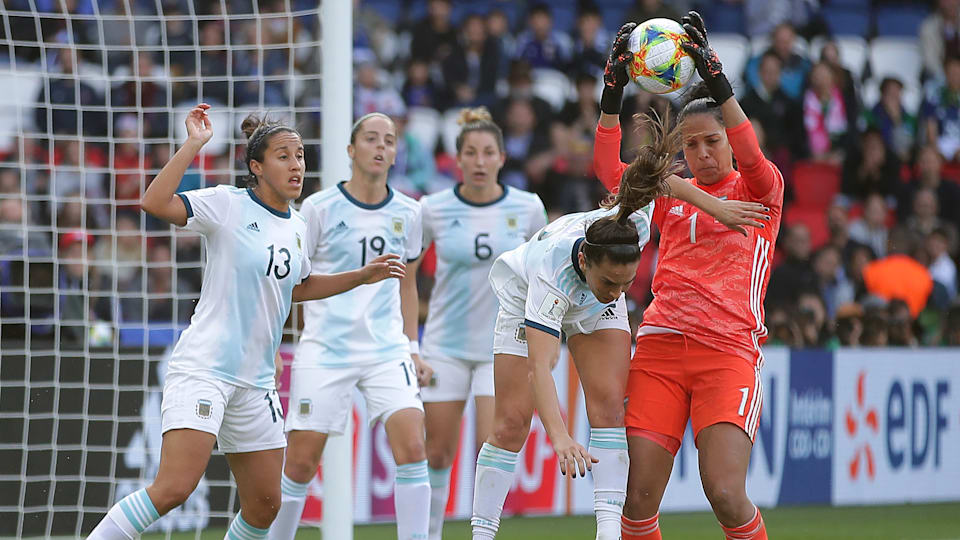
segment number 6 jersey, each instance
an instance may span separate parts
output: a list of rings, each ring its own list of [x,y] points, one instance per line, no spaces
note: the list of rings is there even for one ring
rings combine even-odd
[[[268,389],[274,389],[274,358],[281,339],[283,326],[290,312],[293,288],[310,274],[310,263],[305,253],[306,223],[296,210],[281,212],[267,206],[250,190],[226,185],[178,193],[186,208],[188,217],[185,230],[201,233],[206,238],[206,259],[200,297],[189,325],[175,345],[169,367],[171,373],[206,373],[235,385]]]
[[[346,191],[343,183],[307,197],[300,208],[307,221],[306,250],[315,273],[334,273],[356,270],[382,254],[397,253],[405,263],[418,259],[422,249],[421,214],[420,203],[388,187],[388,194],[382,202],[371,205],[356,200]],[[398,279],[392,278],[372,284],[361,285],[347,292],[331,297],[304,303],[304,328],[294,363],[300,366],[348,367],[409,358],[409,340],[404,333]]]
[[[504,186],[502,197],[485,204],[471,203],[460,196],[459,186],[421,198],[423,211],[424,246],[436,243],[437,262],[436,279],[429,303],[429,312],[424,331],[422,351],[425,357],[438,356],[470,361],[492,361],[493,332],[497,314],[497,300],[490,289],[488,274],[498,256],[524,243],[547,222],[542,201],[534,194]]]

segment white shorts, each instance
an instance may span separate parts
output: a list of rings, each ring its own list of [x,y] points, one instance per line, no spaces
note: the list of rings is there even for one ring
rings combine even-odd
[[[493,349],[494,354],[509,354],[524,357],[528,356],[524,310],[524,305],[522,301],[504,301],[503,297],[499,295],[500,299],[500,305],[496,322]],[[561,328],[568,339],[572,336],[578,334],[589,334],[602,329],[621,329],[629,333],[630,329],[625,300],[622,294],[611,309],[605,308],[593,316],[575,323],[564,323]]]
[[[168,373],[164,383],[161,411],[163,433],[173,429],[187,428],[207,432],[217,436],[219,448],[223,453],[239,453],[281,448],[287,446],[283,430],[284,417],[277,391],[237,386],[205,375],[181,373]]]
[[[424,360],[434,369],[435,384],[422,388],[421,393],[424,402],[465,401],[471,393],[476,396],[494,396],[494,370],[492,361],[476,362],[441,356],[424,356]]]
[[[353,389],[357,388],[364,397],[371,427],[377,420],[385,422],[394,413],[400,410],[411,408],[423,411],[414,363],[410,357],[359,367],[330,368],[315,366],[292,366],[289,411],[284,431],[300,430],[340,435],[344,432],[352,409]]]

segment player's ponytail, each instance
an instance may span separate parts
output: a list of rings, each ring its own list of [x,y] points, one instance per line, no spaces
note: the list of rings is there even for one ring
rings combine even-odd
[[[714,117],[721,126],[724,126],[723,120],[720,107],[712,97],[710,91],[705,82],[701,81],[692,87],[685,95],[685,101],[678,116],[678,125],[682,125],[685,120],[692,115],[701,114],[708,114]]]
[[[456,150],[458,155],[460,154],[466,135],[472,132],[487,132],[494,136],[501,154],[505,152],[505,148],[502,130],[494,123],[491,115],[485,106],[474,108],[465,108],[461,110],[458,119],[458,124],[462,127],[456,139]]]
[[[681,167],[675,158],[680,148],[680,133],[678,129],[669,129],[669,114],[663,117],[647,115],[636,115],[644,127],[649,125],[653,141],[639,148],[637,156],[623,173],[617,192],[611,195],[602,205],[606,208],[617,208],[616,214],[598,220],[587,228],[583,251],[586,259],[596,261],[608,258],[614,263],[625,264],[640,259],[639,233],[630,219],[631,215],[668,191],[666,179]]]
[[[251,161],[257,161],[263,164],[265,152],[273,135],[283,132],[289,132],[300,136],[297,130],[278,121],[269,120],[265,114],[262,118],[255,113],[251,113],[241,122],[241,130],[248,140],[244,160],[248,170],[247,186],[257,186],[258,179],[250,167]]]

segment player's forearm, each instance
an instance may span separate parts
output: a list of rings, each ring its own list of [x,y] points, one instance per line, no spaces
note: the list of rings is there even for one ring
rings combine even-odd
[[[610,114],[601,112],[599,122],[600,126],[609,129],[615,128],[619,125],[620,121],[619,115]]]
[[[626,165],[620,161],[620,151],[622,135],[619,128],[619,116],[601,112],[601,118],[595,133],[595,141],[593,153],[593,165],[596,176],[607,189],[613,192],[618,190],[621,178]]]
[[[400,280],[401,308],[403,320],[404,333],[410,341],[417,341],[419,337],[419,303],[416,279],[416,269],[411,272],[409,267],[408,267],[406,276]]]
[[[687,182],[675,175],[671,175],[667,180],[670,191],[669,195],[674,198],[682,200],[691,204],[703,210],[712,216],[716,217],[721,208],[719,199],[707,193],[688,182]]]
[[[363,283],[361,269],[332,274],[312,274],[293,289],[292,298],[294,302],[298,302],[321,299],[336,295],[350,290]]]
[[[535,355],[532,350],[528,361],[531,370],[534,395],[534,402],[540,418],[548,435],[553,442],[557,437],[567,433],[559,408],[559,400],[553,378],[549,368],[552,362],[548,355]]]
[[[727,129],[733,128],[748,120],[745,113],[736,98],[726,99],[720,107],[722,118]]]
[[[142,197],[141,204],[143,210],[164,220],[163,212],[174,196],[186,171],[204,144],[188,140],[175,154],[148,186]]]

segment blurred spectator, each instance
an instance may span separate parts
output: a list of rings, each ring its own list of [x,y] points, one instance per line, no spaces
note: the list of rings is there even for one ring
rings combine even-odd
[[[813,26],[818,22],[817,13],[819,9],[820,0],[734,0],[743,3],[746,17],[747,34],[752,37],[768,34],[779,24],[789,22],[795,27],[810,33],[816,30]]]
[[[885,197],[894,196],[900,188],[900,161],[893,153],[888,151],[880,132],[875,129],[869,129],[860,136],[860,144],[846,155],[844,162],[841,191],[849,197],[862,200],[869,194],[877,193]]]
[[[818,288],[823,300],[828,319],[833,320],[836,316],[839,306],[855,301],[855,293],[853,285],[847,277],[843,265],[840,251],[835,247],[828,244],[814,254],[812,260],[812,267],[816,277]]]
[[[60,161],[50,169],[48,192],[55,207],[55,211],[59,211],[66,200],[85,198],[89,209],[88,222],[81,224],[85,228],[107,228],[108,196],[105,189],[104,175],[96,171],[98,164],[94,163],[83,149],[92,147],[92,143],[86,143],[76,139],[57,140],[54,146]]]
[[[740,102],[745,113],[756,125],[758,121],[766,135],[766,146],[769,158],[775,162],[783,169],[789,169],[794,159],[801,157],[805,154],[805,134],[802,128],[802,112],[799,102],[789,97],[780,86],[782,61],[774,52],[768,51],[761,55],[759,66],[760,84],[750,87],[746,95]]]
[[[415,24],[412,30],[412,39],[410,47],[411,58],[424,59],[431,63],[442,63],[457,45],[457,30],[451,21],[452,8],[450,0],[429,0],[428,4],[427,17]]]
[[[858,244],[852,250],[848,261],[846,265],[846,272],[854,289],[857,300],[859,301],[864,297],[868,295],[868,292],[864,277],[864,269],[876,258],[871,248],[862,244]]]
[[[825,43],[821,52],[820,62],[831,68],[835,84],[839,88],[842,95],[847,116],[848,125],[857,126],[861,107],[853,74],[842,63],[837,42],[830,40]]]
[[[497,72],[498,79],[507,75],[509,65],[516,49],[516,40],[510,32],[509,21],[505,13],[499,9],[495,9],[486,16],[486,31],[489,38],[497,48],[500,61]]]
[[[871,347],[885,347],[888,345],[889,319],[885,305],[870,305],[865,308],[863,320],[863,330],[861,336],[861,345]]]
[[[407,65],[405,82],[401,90],[402,97],[408,107],[429,107],[442,110],[442,103],[439,90],[430,77],[429,64],[424,59],[411,59]]]
[[[817,283],[817,278],[810,260],[812,250],[809,230],[802,223],[796,223],[788,227],[783,238],[782,243],[786,255],[783,261],[772,270],[767,296],[767,300],[771,305],[792,304],[796,301],[799,291],[816,289]]]
[[[443,75],[447,91],[451,95],[453,107],[476,106],[483,105],[491,108],[494,102],[499,69],[501,62],[501,51],[494,39],[488,37],[484,21],[479,15],[469,15],[463,23],[459,41],[452,52],[443,62]]]
[[[937,0],[937,10],[929,15],[923,22],[919,30],[920,45],[925,75],[943,80],[944,76],[943,68],[945,59],[950,56],[960,56],[960,0]]]
[[[634,0],[633,5],[628,9],[625,21],[631,21],[639,24],[650,19],[657,18],[665,18],[674,20],[680,22],[680,13],[686,13],[686,9],[680,10],[676,2],[670,2],[674,6],[667,5],[661,0]]]
[[[106,113],[101,110],[91,110],[96,107],[103,107],[105,103],[103,98],[93,87],[79,79],[76,72],[77,60],[75,51],[71,48],[57,49],[55,71],[47,73],[46,83],[41,85],[39,94],[36,99],[39,105],[35,110],[35,123],[38,130],[43,133],[74,135],[81,133],[96,136],[106,135]]]
[[[893,346],[905,346],[914,347],[919,345],[913,329],[914,318],[908,305],[902,300],[894,298],[890,301],[887,308],[888,312],[888,330],[889,344]]]
[[[131,64],[133,46],[156,45],[160,43],[161,35],[158,24],[143,15],[152,15],[140,3],[134,2],[118,1],[116,2],[101,2],[101,14],[115,18],[110,23],[97,25],[96,21],[87,21],[92,27],[90,31],[95,36],[102,36],[102,45],[106,47],[107,51],[106,61],[109,72],[113,72],[121,66]]]
[[[199,24],[199,37],[200,45],[203,49],[203,54],[199,54],[200,100],[207,102],[213,102],[228,105],[235,105],[230,99],[231,92],[229,78],[231,76],[228,49],[225,42],[223,22],[218,20],[209,20]]]
[[[113,190],[112,195],[120,207],[132,210],[138,209],[140,196],[144,188],[144,169],[148,168],[140,148],[140,127],[135,114],[129,113],[118,116],[114,132],[114,137],[110,143],[113,147],[113,161],[111,169]]]
[[[951,346],[960,346],[960,305],[955,305],[950,308],[947,314],[943,333],[944,335],[944,344]]]
[[[372,57],[361,59],[356,69],[356,83],[353,96],[354,102],[354,117],[358,118],[372,112],[382,112],[388,115],[394,115],[404,110],[405,106],[398,92],[388,85],[381,82],[381,75]]]
[[[796,33],[793,26],[788,23],[781,23],[776,26],[771,33],[771,45],[766,51],[771,51],[779,57],[782,63],[780,85],[784,92],[792,99],[799,100],[802,96],[806,77],[811,68],[811,63],[806,57],[797,52],[796,41]],[[745,79],[750,86],[755,88],[761,85],[759,73],[759,67],[762,52],[749,60],[745,69]]]
[[[588,73],[598,78],[602,76],[610,46],[611,38],[610,34],[604,29],[601,13],[593,3],[582,5],[576,22],[576,33],[574,37],[572,61],[569,71],[576,73]],[[625,20],[637,20],[629,18]]]
[[[592,165],[592,142],[588,142],[577,136],[572,129],[561,123],[556,122],[551,125],[551,153],[542,153],[539,159],[528,161],[527,171],[531,182],[531,189],[537,193],[551,211],[566,213],[585,211],[596,208],[599,197],[595,197],[594,193],[599,184],[592,177],[588,178]],[[541,177],[537,168],[545,160],[549,166]]]
[[[827,215],[827,220],[829,235],[828,245],[832,246],[840,252],[843,264],[849,264],[851,258],[855,249],[862,247],[866,249],[872,253],[872,249],[864,244],[850,238],[847,208],[841,204],[832,204],[828,210]]]
[[[863,271],[864,281],[869,293],[889,301],[895,298],[905,301],[910,309],[911,317],[915,319],[926,305],[933,288],[933,282],[928,269],[905,253],[909,246],[902,232],[897,231],[891,235],[888,247],[889,255],[868,264]]]
[[[140,227],[140,221],[137,214],[129,212],[119,212],[116,217],[113,237],[107,237],[97,243],[93,251],[93,258],[96,262],[95,271],[110,283],[116,281],[118,289],[133,291],[140,291],[139,269],[145,261],[145,243]]]
[[[913,201],[916,190],[929,189],[935,192],[940,204],[940,217],[951,222],[956,226],[960,226],[960,214],[957,210],[960,206],[960,185],[948,180],[943,179],[942,174],[943,159],[936,147],[931,144],[920,148],[917,155],[914,180],[909,187],[904,200]],[[906,217],[905,212],[902,212],[902,219]],[[903,209],[909,208],[905,203]]]
[[[391,116],[394,121],[398,133],[397,142],[397,150],[394,165],[389,172],[389,182],[391,186],[407,194],[416,198],[439,190],[440,186],[436,183],[436,168],[433,156],[433,149],[424,148],[420,141],[414,137],[406,130],[407,118],[405,112]]]
[[[926,141],[936,144],[941,154],[950,161],[960,161],[960,56],[949,56],[944,63],[945,77],[945,83],[931,85],[926,95],[926,99],[922,108],[922,125],[926,135]]]
[[[915,191],[912,203],[912,212],[903,222],[901,226],[907,232],[910,245],[919,247],[925,237],[937,229],[942,229],[947,236],[950,251],[955,251],[957,244],[957,229],[952,223],[942,220],[939,216],[939,203],[936,193],[930,189],[920,189]]]
[[[924,244],[929,260],[928,268],[933,280],[943,285],[947,295],[947,300],[951,302],[957,297],[957,268],[948,251],[950,240],[948,232],[942,228],[937,228],[930,232],[926,237]]]
[[[542,134],[547,134],[549,122],[553,115],[552,107],[543,99],[534,95],[533,90],[533,82],[530,64],[522,60],[514,60],[510,65],[509,75],[507,80],[509,86],[507,95],[499,101],[492,112],[493,117],[498,125],[503,126],[508,122],[507,114],[510,104],[517,99],[527,100],[532,107],[536,118],[536,130]]]
[[[507,156],[500,178],[503,183],[524,189],[529,189],[527,165],[528,161],[545,153],[550,150],[550,140],[536,130],[537,118],[531,99],[515,98],[509,101],[506,110],[504,126],[504,143]]]
[[[859,346],[863,330],[863,309],[859,304],[853,303],[840,306],[836,315],[835,330],[837,339],[840,346],[849,347],[854,347]]]
[[[94,237],[80,230],[61,234],[57,255],[60,262],[57,286],[59,309],[59,323],[60,339],[71,343],[83,342],[86,338],[86,330],[89,324],[98,320],[110,320],[109,311],[95,304],[91,304],[88,291],[89,283],[93,278],[88,271],[87,258]]]
[[[827,314],[823,300],[819,294],[813,291],[804,291],[799,294],[796,302],[797,306],[796,315],[799,332],[800,342],[793,346],[804,348],[824,347],[829,337],[827,330]]]
[[[166,138],[169,132],[167,106],[168,108],[166,85],[162,83],[165,78],[162,68],[157,67],[154,62],[153,53],[148,51],[139,51],[133,58],[129,74],[123,75],[118,75],[119,82],[115,84],[111,92],[112,106],[127,108],[130,112],[141,111],[144,124],[144,137],[151,138]]]
[[[881,194],[873,193],[866,197],[863,206],[863,216],[850,224],[849,230],[850,238],[865,245],[869,246],[877,257],[884,257],[887,252],[888,228],[886,224],[887,214],[887,205]]]
[[[35,228],[36,224],[26,214],[26,203],[22,199],[8,198],[1,198],[0,203],[0,255],[18,254],[18,255],[50,253],[50,243],[48,235]]]
[[[398,55],[397,45],[398,41],[393,25],[398,21],[389,21],[379,13],[375,6],[361,0],[353,0],[353,47],[355,51],[359,49],[366,51],[373,52],[382,65],[389,65],[394,62]]]
[[[769,338],[765,345],[770,346],[782,346],[793,347],[800,346],[802,339],[797,320],[788,311],[787,306],[783,305],[773,305],[765,312],[765,324],[768,330]]]
[[[170,77],[193,75],[196,70],[196,56],[195,51],[190,49],[196,46],[197,42],[194,26],[186,10],[175,3],[164,5],[163,34],[166,38],[166,44],[169,49],[169,57]],[[185,89],[190,87],[189,83],[184,82],[179,84],[173,83],[174,104],[180,100],[176,98],[178,88]]]
[[[599,116],[599,105],[596,97],[597,79],[588,73],[582,72],[576,76],[575,83],[576,96],[575,100],[566,103],[559,116],[560,120],[573,129],[573,135],[592,144]]]
[[[855,134],[855,125],[850,125],[845,103],[840,89],[836,84],[833,70],[826,64],[821,62],[812,67],[808,87],[804,93],[803,102],[803,115],[809,149],[812,159],[820,161],[824,161],[838,165],[842,163],[845,153],[849,146],[851,136]]]
[[[571,60],[572,50],[572,44],[568,35],[553,28],[553,20],[551,11],[547,4],[538,3],[529,10],[527,18],[527,29],[518,35],[515,53],[516,58],[524,60],[533,68],[545,68],[563,71],[567,68]]]
[[[888,149],[894,153],[902,161],[909,160],[916,142],[917,128],[917,118],[903,108],[902,95],[903,83],[898,79],[888,76],[883,79],[880,85],[880,98],[877,104],[870,110],[866,112],[867,127],[879,130]]]

